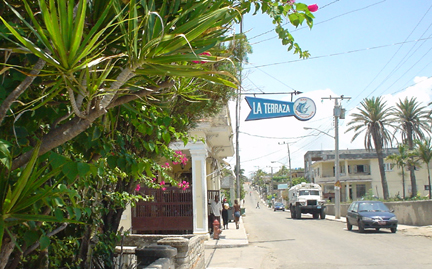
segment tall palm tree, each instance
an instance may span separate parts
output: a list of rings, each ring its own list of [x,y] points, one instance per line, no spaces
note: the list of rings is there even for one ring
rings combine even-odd
[[[427,168],[428,176],[429,194],[429,198],[431,198],[431,188],[430,169],[430,165],[429,165],[432,159],[432,144],[431,137],[427,139],[422,141],[418,140],[415,141],[416,146],[417,146],[414,151],[414,153],[418,159],[426,164]]]
[[[399,144],[398,147],[398,153],[393,154],[386,157],[386,160],[389,160],[394,162],[398,168],[401,168],[402,172],[402,182],[403,194],[402,198],[405,199],[406,195],[405,182],[405,167],[407,167],[409,160],[409,154],[407,145],[403,144]]]
[[[395,116],[398,123],[397,127],[400,131],[402,136],[402,142],[408,145],[409,150],[414,150],[414,140],[425,140],[425,133],[430,133],[430,129],[428,113],[423,105],[422,107],[415,97],[410,98],[412,99],[405,98],[403,101],[401,100],[396,104],[396,108],[393,110],[392,115]],[[417,194],[417,187],[415,174],[413,165],[408,164],[408,168],[410,172],[410,176],[412,189],[411,197],[415,197]]]
[[[352,131],[356,132],[355,133],[352,139],[353,142],[360,134],[365,133],[364,146],[368,151],[375,147],[378,159],[382,185],[384,199],[388,199],[389,195],[389,191],[384,168],[384,158],[383,149],[391,140],[391,135],[388,128],[391,126],[390,115],[390,109],[386,107],[386,102],[380,97],[374,97],[370,98],[365,98],[361,103],[361,107],[357,109],[360,112],[351,114],[353,118],[348,124],[349,127],[346,132]]]

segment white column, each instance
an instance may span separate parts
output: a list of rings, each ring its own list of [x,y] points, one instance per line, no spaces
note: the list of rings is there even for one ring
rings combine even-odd
[[[208,208],[207,187],[206,174],[207,176],[206,165],[207,149],[205,144],[199,143],[190,145],[190,149],[192,165],[192,179],[193,201],[193,234],[208,234]]]

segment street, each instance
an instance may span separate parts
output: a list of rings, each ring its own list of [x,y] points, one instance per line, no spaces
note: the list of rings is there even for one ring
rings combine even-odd
[[[394,235],[387,228],[379,231],[368,230],[364,233],[359,233],[356,227],[351,231],[347,231],[345,223],[334,221],[314,219],[309,214],[303,214],[301,219],[291,219],[289,211],[276,211],[266,208],[264,204],[260,203],[261,209],[255,208],[258,200],[258,194],[253,190],[251,195],[247,194],[245,199],[246,215],[243,219],[244,224],[249,240],[249,246],[240,248],[210,249],[205,251],[206,259],[211,261],[207,266],[213,268],[252,268],[256,269],[273,268],[432,268],[431,254],[432,250],[432,239],[420,236],[409,236],[398,232]]]

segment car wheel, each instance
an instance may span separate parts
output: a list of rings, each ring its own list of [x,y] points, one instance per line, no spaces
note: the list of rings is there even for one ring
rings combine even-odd
[[[322,208],[320,213],[320,217],[321,219],[325,219],[325,215],[326,216],[324,208]]]
[[[318,219],[319,218],[319,214],[318,213],[314,213],[313,215],[313,219]]]
[[[364,225],[361,221],[359,221],[358,226],[359,231],[360,233],[364,233],[365,230]]]
[[[296,217],[297,219],[301,219],[301,208],[300,207],[296,207],[295,211],[296,213]]]
[[[291,206],[290,205],[290,210],[291,218],[294,219],[296,218],[295,211],[293,207]]]
[[[352,230],[352,225],[350,224],[348,218],[346,222],[347,226],[347,230],[350,231]]]
[[[380,228],[375,228],[376,231],[380,231]]]
[[[391,228],[391,232],[394,233],[396,233],[397,229],[398,228]]]

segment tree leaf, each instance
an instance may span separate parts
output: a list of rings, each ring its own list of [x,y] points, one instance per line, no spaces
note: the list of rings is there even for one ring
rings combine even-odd
[[[86,163],[80,162],[78,162],[77,165],[78,172],[81,177],[87,176],[86,175],[90,170],[90,165]]]
[[[43,234],[40,238],[39,243],[40,241],[40,247],[42,250],[47,248],[49,245],[50,244],[50,240],[48,236],[44,235]]]
[[[76,163],[71,161],[71,162],[66,163],[63,167],[62,171],[69,180],[67,181],[69,182],[75,180],[78,174],[77,164]]]

